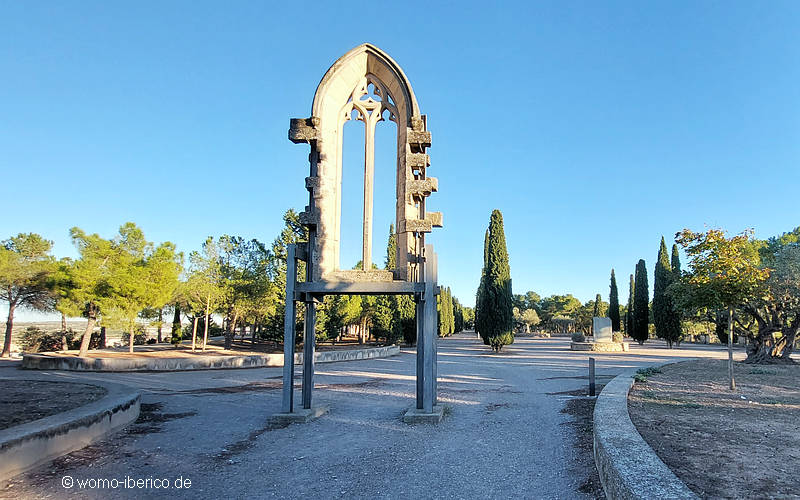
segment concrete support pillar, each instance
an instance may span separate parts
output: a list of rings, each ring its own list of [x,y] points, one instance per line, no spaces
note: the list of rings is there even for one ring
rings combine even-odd
[[[296,244],[290,244],[287,248],[286,300],[284,326],[284,354],[282,408],[283,413],[291,413],[293,409],[294,360],[295,346],[295,330],[296,304],[294,300],[294,290],[297,272],[296,249]]]

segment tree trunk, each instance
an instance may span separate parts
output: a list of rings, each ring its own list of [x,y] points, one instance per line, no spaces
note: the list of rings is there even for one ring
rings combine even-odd
[[[134,350],[134,325],[132,322],[129,327],[129,353],[133,354]]]
[[[87,321],[87,326],[82,338],[79,353],[79,357],[84,357],[87,355],[90,343],[91,336],[95,325],[97,320],[96,314],[97,314],[96,308],[93,304],[89,304],[88,308]]]
[[[206,304],[204,320],[204,334],[202,347],[202,351],[205,351],[208,338],[208,322],[209,324],[210,295],[208,295]]]
[[[228,320],[225,338],[224,348],[227,350],[231,349],[232,345],[233,335],[234,337],[236,324],[238,317],[238,313],[234,313],[233,318]]]
[[[106,328],[105,326],[101,326],[100,335],[100,341],[99,348],[101,349],[105,349],[106,347]]]
[[[62,351],[68,351],[68,344],[66,334],[67,330],[66,317],[64,313],[61,313],[61,329],[62,335],[61,337]]]
[[[162,343],[162,336],[163,314],[163,309],[159,309],[158,314],[157,340],[157,343]]]
[[[171,342],[177,347],[180,343],[182,339],[181,325],[181,321],[180,317],[181,313],[179,304],[176,303],[174,307],[174,311],[171,334]]]
[[[3,348],[2,353],[0,356],[4,358],[10,357],[11,337],[12,337],[14,314],[16,306],[16,300],[12,301],[9,301],[9,310],[6,324],[6,328]]]
[[[193,319],[192,341],[192,352],[194,352],[196,348],[196,334],[197,328],[198,318],[196,315]]]
[[[728,326],[729,324],[728,333],[728,364],[729,384],[729,388],[731,391],[735,391],[736,387],[733,370],[733,356],[732,352],[733,336],[733,309],[729,307],[728,312]]]

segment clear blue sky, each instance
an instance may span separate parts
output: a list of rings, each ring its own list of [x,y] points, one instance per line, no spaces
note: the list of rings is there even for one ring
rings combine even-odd
[[[429,209],[443,211],[445,226],[430,237],[440,255],[440,279],[463,303],[472,305],[480,273],[483,236],[492,208],[503,210],[515,292],[572,293],[585,302],[599,292],[607,298],[609,269],[616,268],[622,298],[627,295],[627,278],[639,258],[645,258],[651,275],[661,235],[670,237],[681,228],[721,227],[736,232],[752,226],[762,238],[800,226],[800,2],[518,2],[495,8],[485,2],[422,3],[256,2],[0,2],[0,237],[33,230],[53,240],[57,256],[74,255],[67,228],[75,225],[110,238],[123,221],[135,221],[153,241],[172,240],[185,252],[196,249],[207,235],[234,234],[271,242],[282,226],[281,213],[306,205],[307,146],[287,141],[289,117],[308,117],[316,85],[331,63],[353,46],[370,41],[388,52],[408,74],[433,134],[431,175],[439,177],[441,191],[430,198]],[[391,124],[380,124],[377,163],[375,260],[381,265],[393,206]],[[360,243],[359,124],[347,124],[345,190],[354,210],[345,219],[344,266],[356,263]]]

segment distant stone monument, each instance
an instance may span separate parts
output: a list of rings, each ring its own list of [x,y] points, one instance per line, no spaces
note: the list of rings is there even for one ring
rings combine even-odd
[[[591,342],[586,341],[580,342],[571,341],[570,350],[583,351],[616,352],[624,352],[629,351],[629,342],[614,342],[613,337],[611,320],[606,317],[593,317],[593,336],[594,340]]]
[[[426,198],[438,190],[438,180],[426,174],[431,161],[426,149],[432,144],[426,116],[421,113],[410,83],[399,65],[374,45],[364,44],[349,51],[335,62],[322,78],[315,93],[310,118],[290,119],[289,140],[310,145],[310,174],[305,179],[305,186],[309,192],[309,203],[300,215],[301,222],[308,228],[309,240],[288,248],[284,348],[283,400],[281,418],[304,421],[324,413],[325,409],[313,409],[311,403],[313,389],[316,306],[326,295],[413,295],[416,302],[417,331],[416,404],[403,420],[412,422],[441,420],[442,410],[437,404],[436,311],[437,279],[437,257],[432,245],[425,242],[425,234],[442,225],[442,213],[426,211]],[[386,119],[396,122],[397,128],[396,198],[392,200],[396,209],[397,252],[395,270],[372,269],[372,246],[375,125]],[[365,140],[362,269],[342,271],[340,263],[343,125],[352,118],[365,123]],[[303,360],[302,409],[294,408],[293,395],[296,306],[297,301],[305,303],[305,327]],[[305,281],[296,281],[298,259],[307,263]]]
[[[612,342],[612,324],[610,319],[605,317],[593,317],[593,322],[594,342]]]

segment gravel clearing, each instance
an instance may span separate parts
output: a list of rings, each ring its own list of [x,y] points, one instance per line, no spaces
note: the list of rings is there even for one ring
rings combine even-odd
[[[587,353],[569,351],[569,338],[538,339],[520,338],[496,356],[469,332],[439,341],[439,399],[446,409],[441,425],[405,425],[400,417],[414,402],[415,351],[409,349],[391,358],[317,365],[315,403],[331,405],[331,414],[309,424],[281,427],[268,424],[269,416],[280,411],[280,368],[173,373],[61,373],[63,379],[88,382],[97,377],[143,389],[143,417],[135,424],[104,441],[0,485],[0,498],[256,498],[591,498],[585,486],[593,472],[579,444],[570,413],[561,413],[573,392],[586,386]],[[599,376],[604,381],[624,368],[701,355],[723,357],[720,349],[683,349],[670,351],[656,344],[621,355],[596,355]],[[161,478],[169,480],[171,489],[80,489],[77,480],[100,479]],[[67,474],[75,480],[73,488],[63,488],[61,479]],[[10,376],[14,370],[2,368],[0,376]],[[180,477],[185,487],[173,488]]]

